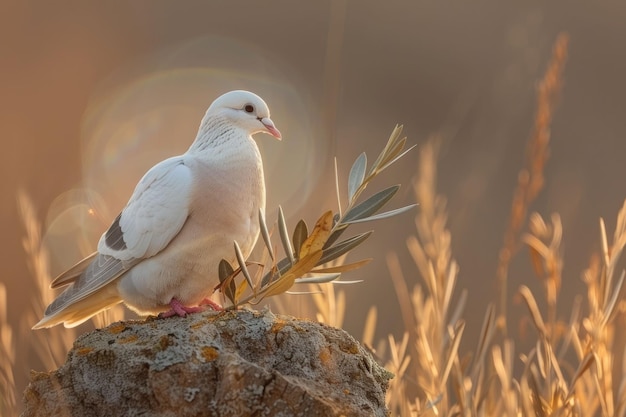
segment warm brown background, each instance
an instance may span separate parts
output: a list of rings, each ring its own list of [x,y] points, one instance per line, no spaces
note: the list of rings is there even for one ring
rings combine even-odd
[[[267,100],[285,140],[280,144],[264,136],[258,138],[266,160],[269,193],[268,216],[272,220],[278,203],[282,203],[293,224],[302,216],[311,222],[323,207],[334,208],[334,193],[329,174],[333,155],[337,155],[344,181],[351,162],[363,150],[373,158],[396,123],[403,123],[410,143],[422,144],[432,133],[443,134],[439,189],[447,196],[454,253],[461,267],[459,287],[470,288],[465,343],[472,347],[487,302],[495,297],[494,272],[516,178],[533,118],[535,84],[545,68],[555,36],[565,30],[571,37],[564,91],[554,123],[546,188],[533,208],[546,215],[558,210],[564,223],[565,264],[561,314],[566,317],[573,294],[584,290],[579,274],[598,245],[598,216],[604,216],[611,231],[624,196],[626,126],[624,122],[626,7],[620,2],[513,2],[371,1],[333,2],[155,1],[129,2],[4,2],[0,7],[0,123],[2,127],[1,178],[2,281],[8,285],[9,320],[16,323],[33,292],[21,244],[24,233],[16,206],[16,191],[21,187],[33,200],[53,244],[52,274],[79,257],[74,237],[88,232],[91,245],[124,203],[141,174],[159,159],[185,150],[207,105],[220,93],[237,87],[256,91]],[[371,265],[347,278],[363,278],[366,282],[347,288],[348,308],[345,328],[359,337],[366,309],[375,302],[380,308],[379,337],[402,331],[399,313],[384,261],[385,252],[396,251],[405,263],[409,287],[420,281],[404,248],[404,239],[413,229],[410,214],[373,225],[377,232],[358,254],[377,258]],[[51,207],[52,202],[66,191],[81,186],[99,194],[100,223],[80,214],[80,206],[56,222],[63,210],[83,200],[73,195]],[[379,187],[397,182],[409,186],[418,154],[414,152],[375,184]],[[537,289],[524,252],[513,261],[510,292],[523,283]],[[35,359],[16,368],[19,389],[23,389],[25,368],[42,369]],[[412,203],[411,187],[405,187],[393,204]],[[76,227],[60,237],[54,234],[68,228],[64,224]],[[29,359],[25,340],[19,354]],[[524,308],[513,305],[510,310],[519,316]],[[118,145],[105,147],[115,137]]]

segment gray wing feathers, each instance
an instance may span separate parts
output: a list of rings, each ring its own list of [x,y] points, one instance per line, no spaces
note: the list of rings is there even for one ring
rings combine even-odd
[[[110,248],[118,251],[127,249],[127,246],[124,237],[122,229],[120,225],[120,220],[122,215],[122,211],[116,218],[113,223],[105,233],[105,241],[106,245]]]
[[[73,266],[69,269],[58,276],[51,282],[50,287],[53,288],[57,288],[61,286],[69,284],[77,280],[80,276],[87,268],[89,265],[98,254],[98,252],[94,252]]]
[[[98,253],[96,257],[87,267],[77,280],[73,283],[49,305],[45,312],[45,316],[53,315],[59,312],[68,306],[87,297],[99,289],[103,287],[120,276],[136,263],[136,261],[124,262],[111,256],[103,255]]]

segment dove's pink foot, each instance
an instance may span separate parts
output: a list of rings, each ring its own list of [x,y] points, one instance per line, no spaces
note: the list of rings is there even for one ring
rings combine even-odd
[[[171,308],[169,311],[163,312],[159,314],[159,318],[167,318],[172,316],[177,315],[181,317],[185,317],[188,314],[200,312],[204,311],[205,307],[201,306],[189,307],[183,305],[180,301],[173,297],[169,304]]]
[[[210,307],[212,310],[217,311],[223,311],[224,309],[222,306],[208,298],[204,298],[200,303],[201,306],[205,305]]]

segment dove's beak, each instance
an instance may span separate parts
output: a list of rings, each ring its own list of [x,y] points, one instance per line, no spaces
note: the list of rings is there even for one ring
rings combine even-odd
[[[267,132],[276,138],[276,139],[281,140],[282,137],[280,132],[275,126],[273,122],[269,117],[265,117],[265,118],[260,119],[261,123],[265,126]]]

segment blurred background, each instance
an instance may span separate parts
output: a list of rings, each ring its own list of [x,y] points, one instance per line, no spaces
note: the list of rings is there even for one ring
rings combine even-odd
[[[572,297],[586,290],[579,276],[599,246],[598,217],[604,217],[611,232],[624,198],[626,131],[624,116],[626,59],[623,55],[626,6],[620,2],[511,2],[358,1],[272,2],[138,1],[80,2],[65,6],[57,2],[7,1],[0,8],[0,124],[2,128],[1,176],[2,282],[7,286],[7,320],[17,328],[37,291],[23,246],[27,224],[39,227],[48,255],[51,276],[57,275],[95,247],[98,238],[126,202],[139,178],[156,162],[186,150],[209,103],[221,93],[234,89],[249,89],[264,97],[283,136],[282,143],[262,135],[256,137],[265,161],[268,193],[267,221],[274,221],[278,204],[282,204],[292,228],[300,217],[312,224],[325,209],[336,209],[332,157],[337,156],[341,186],[346,184],[351,163],[363,150],[374,159],[396,123],[403,124],[409,143],[419,147],[377,179],[374,190],[400,182],[403,187],[391,204],[395,207],[415,202],[411,185],[420,145],[433,135],[442,136],[437,190],[447,197],[453,254],[460,266],[458,288],[469,288],[464,343],[473,346],[489,300],[495,300],[497,260],[535,111],[536,85],[547,65],[556,35],[565,30],[570,36],[569,56],[564,75],[564,88],[552,128],[551,156],[546,169],[546,187],[532,208],[545,216],[558,211],[564,224],[564,277],[559,314],[567,318]],[[409,289],[421,281],[404,245],[407,237],[414,233],[413,212],[368,225],[377,232],[349,258],[374,257],[374,261],[363,269],[346,274],[346,279],[363,279],[364,283],[342,288],[346,294],[345,329],[359,338],[370,305],[379,306],[378,338],[403,332],[398,303],[384,259],[389,251],[398,253]],[[27,330],[17,338],[15,373],[18,394],[24,389],[30,369],[46,370],[34,351],[32,335]],[[512,262],[509,287],[510,297],[521,283],[538,289],[525,249]],[[18,209],[18,192],[32,201],[35,215],[28,218]],[[283,296],[283,305],[300,315],[301,296]],[[524,316],[525,307],[510,303],[512,317]],[[66,329],[43,330],[53,337]],[[86,323],[78,333],[93,327]]]

